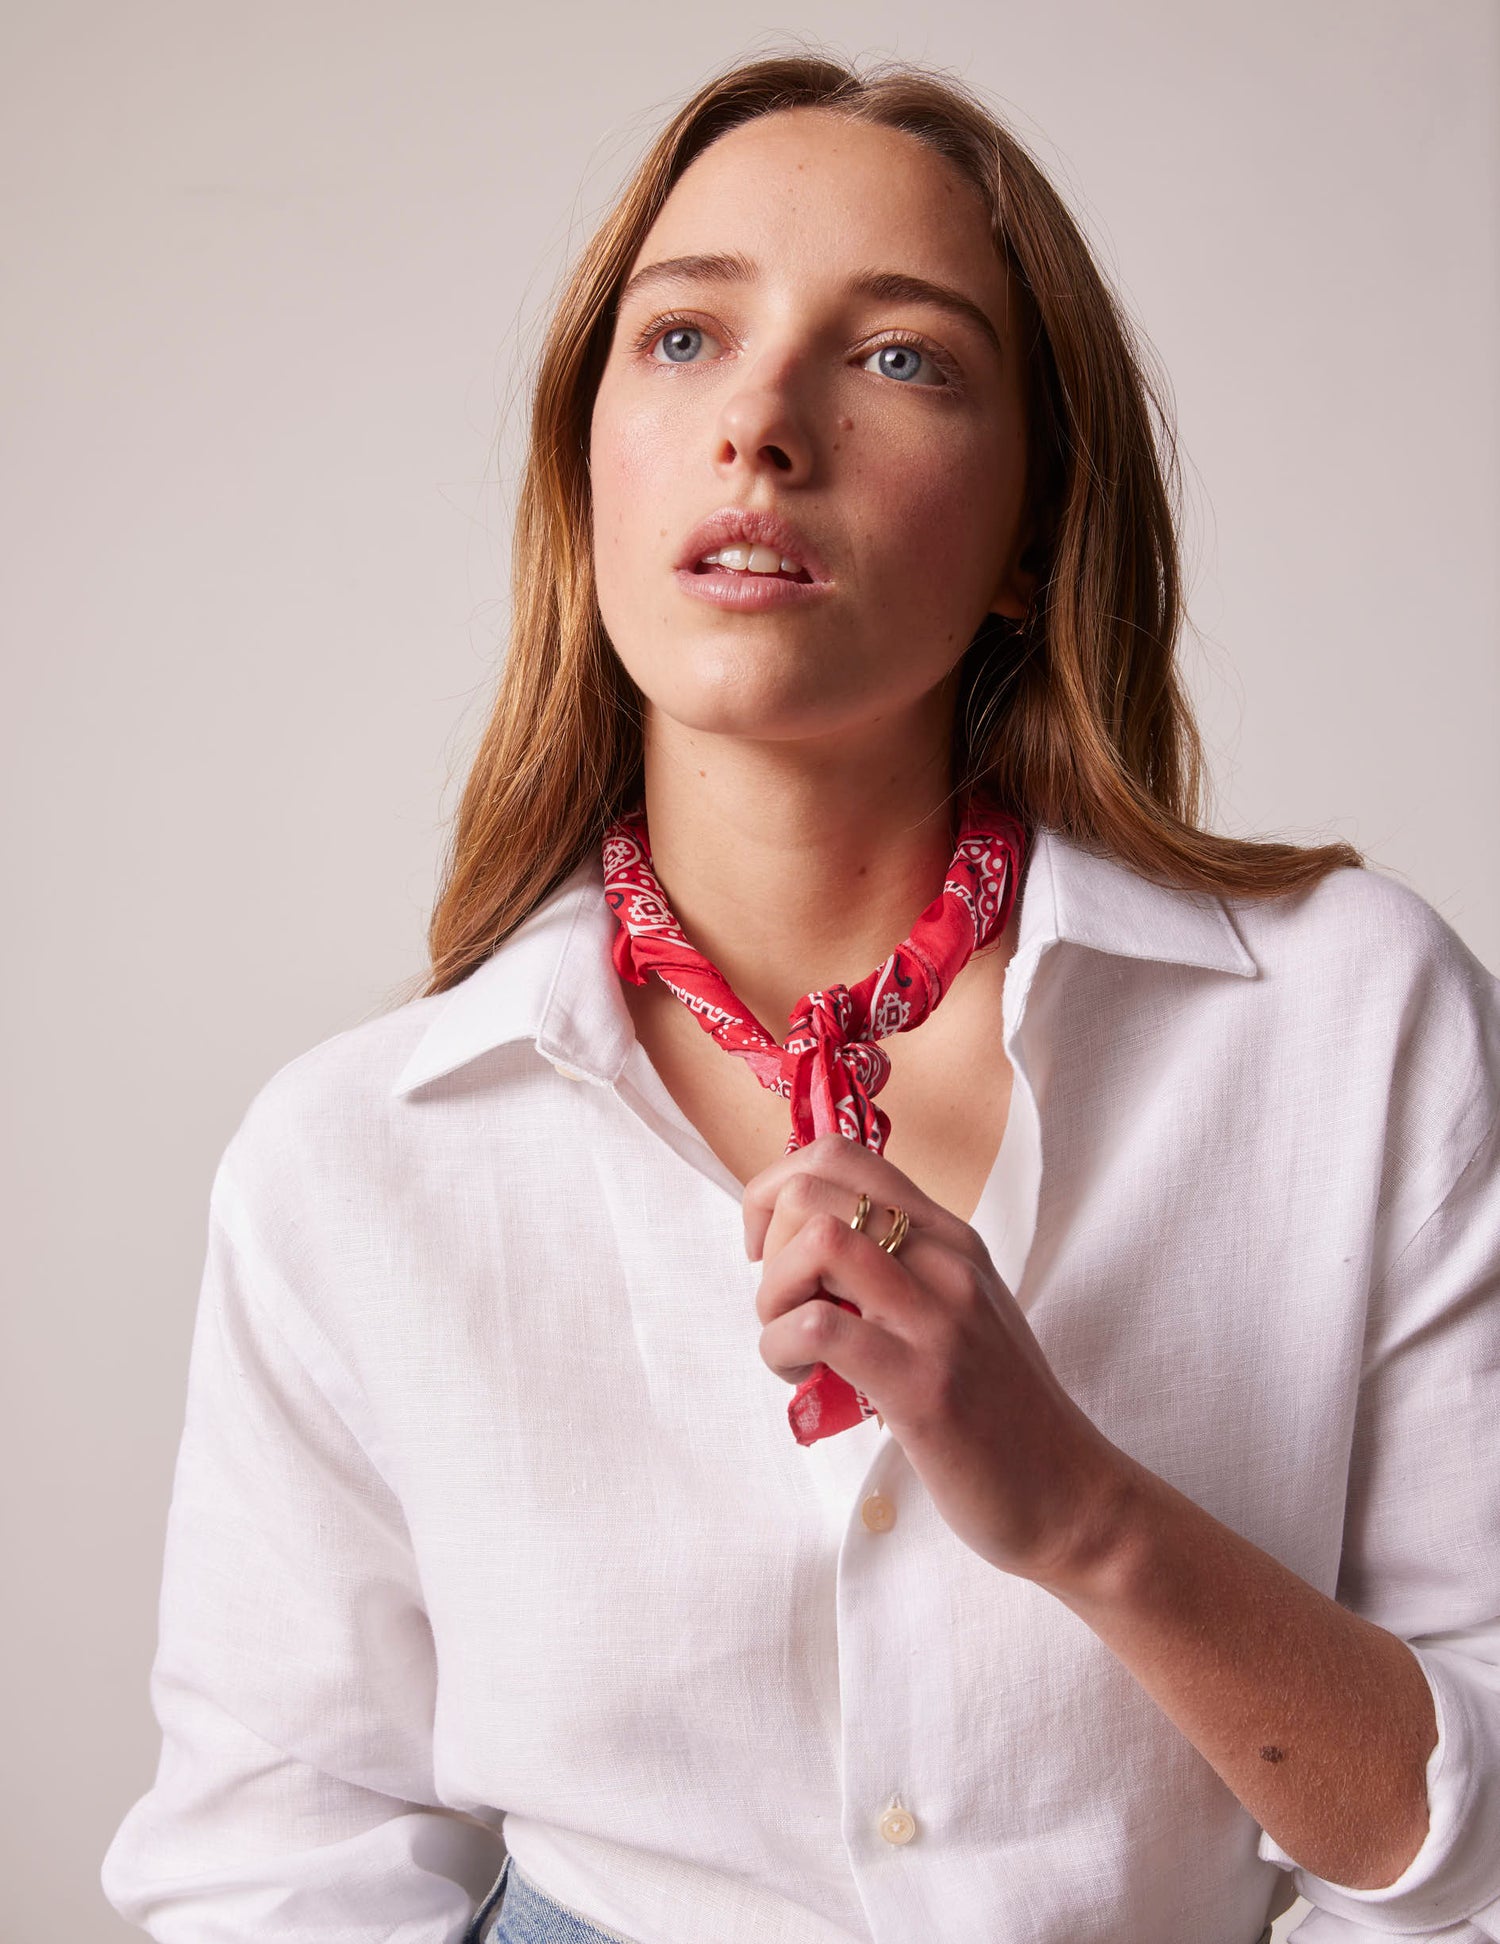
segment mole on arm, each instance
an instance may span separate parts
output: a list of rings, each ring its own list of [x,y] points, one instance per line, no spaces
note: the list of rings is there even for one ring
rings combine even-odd
[[[1259,1751],[1261,1758],[1273,1763],[1278,1763],[1285,1759],[1284,1751],[1275,1745],[1263,1745]]]

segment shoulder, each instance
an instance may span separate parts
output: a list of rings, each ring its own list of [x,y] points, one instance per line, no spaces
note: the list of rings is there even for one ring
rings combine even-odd
[[[1500,981],[1483,965],[1449,923],[1418,893],[1374,868],[1337,869],[1304,892],[1269,901],[1225,899],[1225,908],[1257,966],[1257,979],[1293,1040],[1389,1073],[1392,1090],[1407,1097],[1417,1120],[1444,1121],[1457,1139],[1478,1138],[1500,1110]]]
[[[1267,900],[1225,899],[1225,906],[1258,967],[1268,975],[1295,973],[1347,987],[1349,981],[1382,994],[1443,996],[1482,1009],[1495,1007],[1500,985],[1445,919],[1417,892],[1373,867],[1335,869],[1305,891]]]
[[[410,1054],[451,1000],[449,992],[420,996],[332,1034],[286,1061],[271,1073],[252,1098],[250,1113],[269,1120],[286,1113],[295,1116],[344,1107],[373,1108],[390,1098]]]
[[[274,1069],[253,1092],[224,1152],[219,1168],[219,1188],[230,1187],[257,1208],[268,1209],[302,1200],[310,1188],[337,1190],[364,1160],[373,1164],[388,1150],[396,1120],[394,1090],[404,1066],[443,1009],[447,994],[423,995],[326,1037]]]

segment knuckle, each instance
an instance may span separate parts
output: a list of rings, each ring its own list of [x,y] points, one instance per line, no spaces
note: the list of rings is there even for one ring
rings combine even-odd
[[[825,1209],[810,1216],[807,1226],[812,1231],[813,1239],[820,1252],[829,1253],[842,1247],[844,1238],[848,1231],[847,1224]]]
[[[973,1248],[964,1237],[959,1237],[942,1250],[940,1260],[935,1250],[931,1278],[955,1303],[966,1308],[975,1308],[986,1300],[990,1270],[988,1256],[982,1243]]]
[[[811,1300],[801,1306],[800,1324],[804,1341],[814,1345],[831,1341],[838,1327],[838,1312],[834,1305],[821,1300]]]
[[[976,1231],[970,1227],[965,1232],[965,1259],[970,1265],[977,1284],[981,1285],[995,1274],[993,1260],[986,1244]]]
[[[955,1295],[961,1304],[970,1309],[980,1306],[985,1300],[985,1284],[980,1265],[971,1259],[960,1256],[954,1262],[952,1274]]]
[[[804,1172],[793,1175],[782,1188],[781,1199],[789,1205],[792,1214],[808,1214],[818,1207],[820,1199],[818,1185],[814,1177]]]

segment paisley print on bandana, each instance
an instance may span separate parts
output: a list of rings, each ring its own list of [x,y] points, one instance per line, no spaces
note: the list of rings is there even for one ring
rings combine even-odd
[[[787,1154],[832,1130],[881,1154],[891,1125],[874,1098],[889,1076],[890,1062],[878,1040],[918,1025],[939,1002],[972,953],[1003,931],[1014,903],[1024,854],[1024,831],[1016,819],[983,797],[970,797],[961,814],[957,842],[942,891],[920,914],[911,933],[877,969],[853,987],[838,984],[808,993],[790,1014],[788,1036],[780,1043],[746,1008],[718,971],[685,937],[653,869],[643,809],[611,822],[603,839],[605,896],[620,925],[611,948],[620,977],[639,986],[654,972],[723,1048],[745,1061],[762,1085],[788,1100],[791,1116]],[[870,1400],[821,1362],[793,1394],[787,1413],[796,1441],[805,1446],[876,1414]]]

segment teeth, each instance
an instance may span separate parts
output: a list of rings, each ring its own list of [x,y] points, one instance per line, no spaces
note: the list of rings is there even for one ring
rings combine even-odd
[[[750,546],[739,542],[722,547],[718,552],[705,555],[700,565],[716,565],[738,571],[747,571],[764,574],[774,574],[778,572],[795,575],[801,571],[800,564],[789,557],[779,556],[774,549],[760,545]]]

